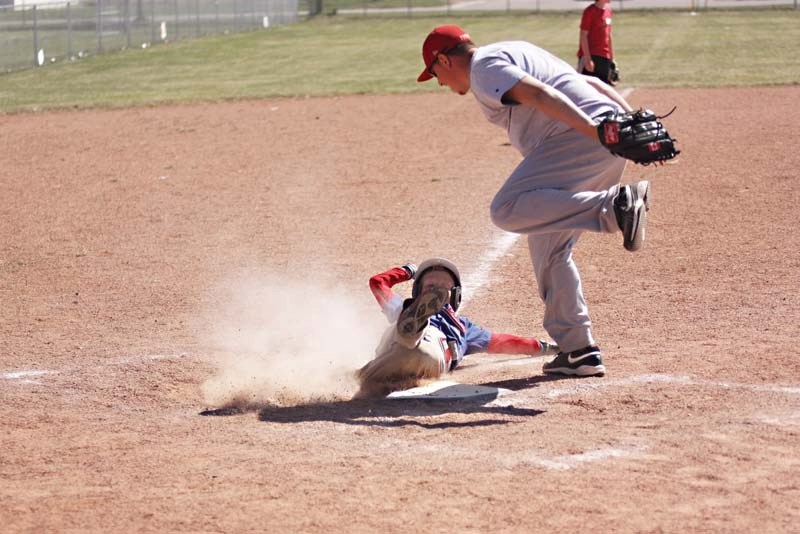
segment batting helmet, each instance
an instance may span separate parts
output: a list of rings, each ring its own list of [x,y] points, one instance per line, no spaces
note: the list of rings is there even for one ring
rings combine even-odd
[[[412,288],[412,298],[416,298],[421,293],[422,287],[422,280],[425,274],[432,270],[443,270],[448,272],[454,279],[454,286],[450,292],[450,304],[453,310],[457,310],[461,302],[461,281],[458,269],[454,263],[444,258],[431,258],[421,263],[417,270]]]

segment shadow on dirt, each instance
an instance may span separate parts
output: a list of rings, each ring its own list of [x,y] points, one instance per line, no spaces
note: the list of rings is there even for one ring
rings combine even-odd
[[[534,387],[540,383],[563,380],[572,380],[577,378],[575,377],[560,375],[540,375],[530,377],[490,382],[482,384],[483,386],[507,389],[513,391],[517,391]]]
[[[517,417],[528,417],[541,414],[542,410],[497,406],[485,406],[487,399],[478,400],[462,399],[452,401],[438,400],[433,401],[420,399],[406,400],[363,400],[336,402],[322,404],[280,408],[274,407],[266,407],[259,411],[259,420],[267,422],[327,421],[355,425],[393,427],[418,426],[423,428],[438,429],[465,427],[476,427],[506,424],[513,422],[508,416]],[[430,422],[418,419],[445,415],[454,414],[477,416],[473,421],[444,421]]]
[[[326,421],[354,425],[393,427],[416,426],[433,429],[502,425],[515,422],[513,417],[530,417],[542,414],[544,410],[487,404],[497,398],[497,391],[502,390],[518,391],[535,387],[541,383],[577,379],[577,377],[558,375],[540,375],[536,376],[483,383],[480,387],[494,389],[496,394],[456,399],[438,398],[366,399],[319,402],[290,406],[268,405],[254,405],[227,407],[205,410],[198,414],[204,416],[231,416],[257,412],[260,421],[275,423],[293,423],[313,421]],[[475,416],[475,420],[465,421],[428,422],[417,418],[442,416],[448,414]]]
[[[414,426],[433,429],[502,425],[515,422],[513,417],[530,417],[542,414],[544,410],[487,404],[496,399],[496,394],[463,399],[428,399],[422,398],[355,400],[320,402],[292,406],[262,405],[237,406],[205,410],[198,414],[204,416],[231,416],[257,412],[260,421],[275,423],[293,423],[315,421],[326,421],[353,425],[395,427]],[[535,387],[540,383],[575,379],[575,377],[559,375],[541,375],[530,377],[489,382],[480,385],[484,387],[517,391]],[[475,420],[465,421],[427,422],[418,418],[442,416],[448,414],[475,416]]]
[[[316,421],[325,421],[351,425],[393,427],[414,426],[431,429],[442,429],[466,427],[480,427],[515,423],[514,418],[535,416],[545,412],[541,410],[508,406],[485,406],[491,398],[480,397],[475,399],[437,400],[412,399],[408,400],[357,400],[329,402],[292,406],[254,406],[216,409],[199,412],[205,416],[228,416],[256,412],[260,421],[274,423],[292,423]],[[449,414],[457,415],[459,421],[426,421],[424,418],[442,416]],[[472,420],[464,421],[464,416],[468,416]]]

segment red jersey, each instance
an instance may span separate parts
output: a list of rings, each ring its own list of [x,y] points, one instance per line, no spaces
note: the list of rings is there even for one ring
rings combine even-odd
[[[603,8],[599,8],[595,4],[591,4],[584,10],[581,21],[580,30],[588,32],[588,39],[590,55],[599,56],[612,59],[611,52],[611,36],[612,10],[609,3]],[[579,45],[577,56],[582,58],[583,52]]]

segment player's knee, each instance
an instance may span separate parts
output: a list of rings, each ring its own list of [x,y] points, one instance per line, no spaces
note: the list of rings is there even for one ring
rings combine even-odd
[[[513,201],[509,201],[495,197],[490,208],[490,217],[494,225],[501,229],[512,232],[515,231],[512,224],[513,209],[514,205]]]

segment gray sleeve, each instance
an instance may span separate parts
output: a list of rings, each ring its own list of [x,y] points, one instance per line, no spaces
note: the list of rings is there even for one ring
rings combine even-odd
[[[471,78],[471,89],[482,98],[497,104],[503,104],[502,99],[503,95],[520,81],[528,75],[525,71],[505,58],[498,56],[489,56],[477,61],[472,67]]]

